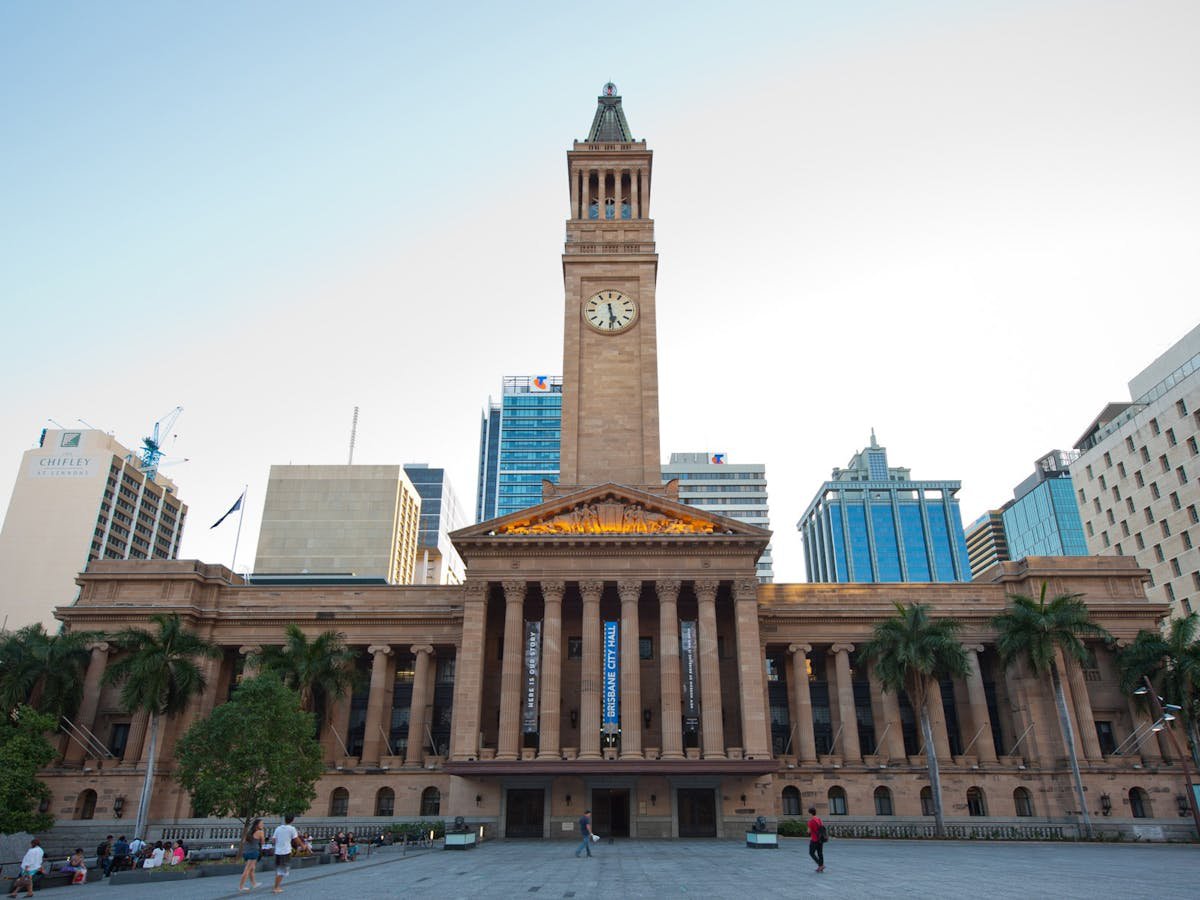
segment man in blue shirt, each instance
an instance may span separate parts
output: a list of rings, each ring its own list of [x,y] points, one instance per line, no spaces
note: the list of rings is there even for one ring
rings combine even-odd
[[[575,852],[577,859],[584,850],[589,858],[592,856],[590,848],[592,841],[591,814],[591,810],[587,809],[578,821],[579,828],[582,836],[581,843]]]

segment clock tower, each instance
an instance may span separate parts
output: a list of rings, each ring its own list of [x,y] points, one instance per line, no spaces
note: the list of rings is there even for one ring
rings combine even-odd
[[[565,293],[562,431],[559,486],[547,487],[548,497],[609,481],[661,493],[655,291],[658,260],[649,210],[653,152],[632,136],[614,84],[605,85],[586,141],[576,141],[567,155],[570,203],[562,261]]]

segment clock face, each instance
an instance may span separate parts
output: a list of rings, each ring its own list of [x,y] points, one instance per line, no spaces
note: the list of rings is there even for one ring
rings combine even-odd
[[[584,302],[583,311],[585,321],[596,330],[609,335],[624,331],[633,325],[637,318],[638,308],[634,300],[617,290],[605,290],[594,295]]]

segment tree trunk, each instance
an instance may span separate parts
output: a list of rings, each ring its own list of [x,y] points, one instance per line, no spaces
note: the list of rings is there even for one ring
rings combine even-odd
[[[1190,749],[1194,765],[1200,770],[1200,736],[1197,731],[1197,723],[1193,720],[1188,723],[1187,732]]]
[[[1051,661],[1050,670],[1061,727],[1076,790],[1080,813],[1086,838],[1092,840],[1094,835],[1078,762],[1073,732],[1070,721],[1060,675],[1056,663]]]
[[[937,837],[941,838],[945,837],[945,827],[940,780],[940,769],[933,737],[933,731],[924,696],[922,696],[918,708],[931,789],[935,821],[935,832]]]
[[[153,788],[153,780],[156,760],[159,718],[156,713],[151,712],[149,718],[149,748],[148,759],[142,792],[139,802],[134,831],[135,836],[145,839],[145,830],[147,825],[148,811]]]

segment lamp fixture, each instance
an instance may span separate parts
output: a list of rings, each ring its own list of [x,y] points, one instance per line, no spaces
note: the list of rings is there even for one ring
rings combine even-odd
[[[1154,724],[1151,729],[1154,732],[1160,732],[1164,730],[1165,726],[1162,721],[1159,721]]]
[[[568,793],[565,796],[565,805],[570,806],[572,802],[572,795]]]
[[[1112,807],[1112,801],[1110,795],[1106,793],[1103,793],[1100,798],[1102,813],[1105,817],[1111,815]]]
[[[1149,693],[1148,689],[1143,685],[1134,689],[1133,694],[1137,696],[1144,696]]]
[[[650,797],[650,801],[652,806],[656,805],[656,794],[651,793]]]
[[[482,796],[477,794],[475,797],[475,801],[477,806],[481,806]]]
[[[1181,817],[1189,815],[1189,803],[1188,798],[1184,795],[1181,794],[1176,796],[1179,813]]]
[[[744,804],[747,802],[747,798],[745,794],[741,794],[743,795],[740,795],[740,801]]]
[[[652,719],[652,711],[648,708],[644,708],[643,713],[643,719],[645,728],[649,729]]]
[[[118,819],[122,817],[125,800],[124,796],[117,796],[113,802],[113,814]]]

